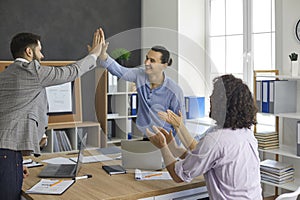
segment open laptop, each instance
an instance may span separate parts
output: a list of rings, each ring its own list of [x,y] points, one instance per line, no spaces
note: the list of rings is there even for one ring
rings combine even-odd
[[[86,143],[87,134],[85,134],[84,137],[80,138],[79,136],[79,150],[76,164],[49,164],[43,168],[44,169],[40,172],[39,177],[44,178],[75,178],[78,173],[81,167],[84,155],[83,154]]]
[[[121,148],[122,164],[123,168],[128,169],[136,169],[155,170],[159,170],[163,168],[164,168],[162,156],[160,150],[156,147],[149,141],[140,141],[122,140],[121,143]]]

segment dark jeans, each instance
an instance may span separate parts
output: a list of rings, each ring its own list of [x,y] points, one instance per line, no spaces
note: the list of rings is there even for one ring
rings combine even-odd
[[[20,151],[16,151],[5,149],[1,149],[0,147],[0,199],[7,200],[19,200],[21,197],[21,192],[23,180],[23,169],[22,160],[23,162],[22,154]]]

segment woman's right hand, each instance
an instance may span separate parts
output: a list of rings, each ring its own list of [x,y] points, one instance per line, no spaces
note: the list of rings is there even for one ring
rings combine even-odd
[[[158,112],[158,116],[163,120],[170,124],[175,128],[179,128],[183,120],[182,117],[182,113],[183,112],[179,111],[179,115],[175,114],[173,111],[169,110],[165,111],[167,112]]]

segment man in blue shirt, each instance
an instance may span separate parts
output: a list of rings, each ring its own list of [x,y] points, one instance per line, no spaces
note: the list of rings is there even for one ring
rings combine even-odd
[[[146,136],[146,128],[151,129],[153,125],[163,127],[167,130],[172,130],[175,135],[175,131],[171,125],[159,118],[158,113],[160,111],[165,111],[169,109],[178,114],[180,110],[184,113],[183,117],[185,120],[185,109],[183,92],[179,85],[165,75],[164,70],[173,63],[169,52],[165,47],[157,46],[152,47],[147,54],[144,62],[145,66],[137,68],[127,68],[120,65],[113,59],[106,52],[109,43],[105,43],[101,55],[98,60],[98,64],[104,67],[112,74],[124,80],[136,83],[138,98],[138,108],[136,124],[140,131]],[[100,37],[104,37],[104,33],[102,29],[98,29],[94,36],[94,40]]]

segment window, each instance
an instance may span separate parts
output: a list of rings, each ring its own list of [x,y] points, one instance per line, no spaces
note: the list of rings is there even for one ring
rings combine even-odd
[[[208,0],[208,23],[207,25],[209,32],[207,40],[208,46],[208,64],[211,68],[207,71],[210,84],[214,77],[227,73],[231,73],[238,77],[242,78],[252,89],[252,74],[253,70],[264,69],[275,69],[275,29],[274,0]]]
[[[243,79],[252,90],[253,78],[253,70],[268,70],[275,69],[275,5],[274,7],[275,0],[208,0],[208,26],[209,32],[207,40],[208,44],[208,53],[210,56],[208,60],[208,65],[210,68],[206,77],[210,79],[208,83],[212,83],[212,79],[217,76],[227,73],[231,73],[238,77]],[[267,116],[258,114],[258,120],[266,126],[264,127],[274,126],[274,116]]]
[[[253,15],[252,13],[253,19],[253,31],[252,29],[253,47],[252,49],[253,53],[253,64],[254,70],[260,70],[264,69],[268,70],[271,69],[275,69],[275,15],[274,0],[252,0],[253,4]]]

